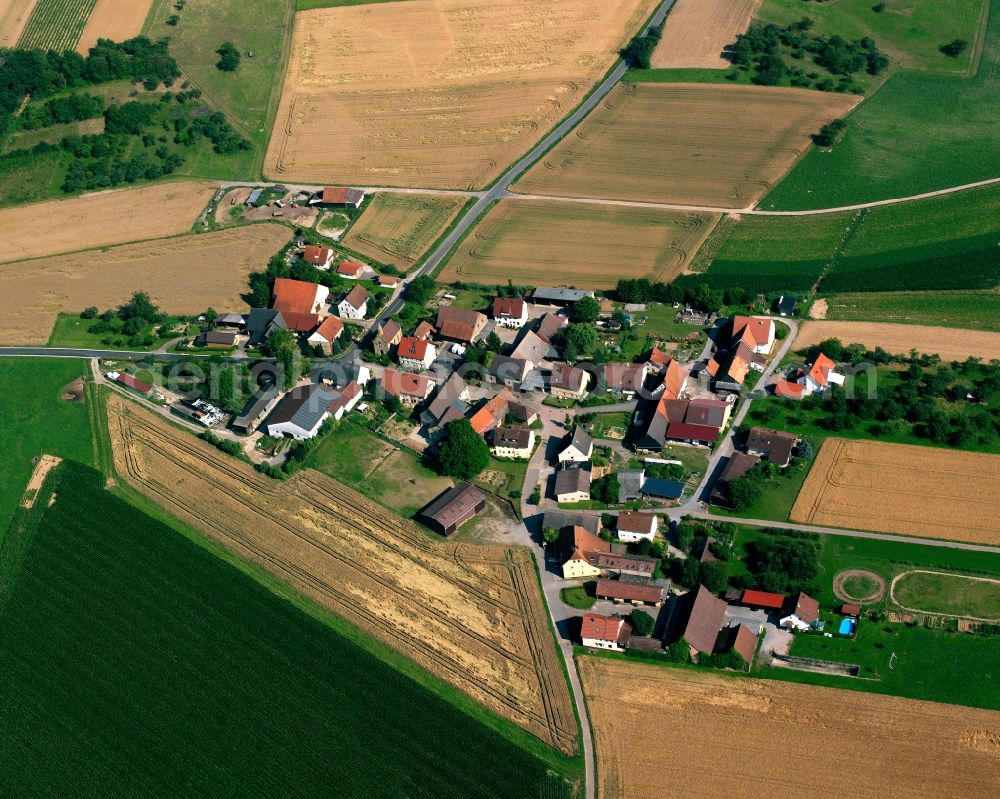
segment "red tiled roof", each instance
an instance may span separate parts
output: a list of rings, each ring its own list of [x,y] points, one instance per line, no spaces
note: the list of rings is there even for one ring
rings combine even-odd
[[[320,288],[318,284],[286,278],[277,278],[274,283],[272,307],[281,311],[287,323],[288,319],[287,313],[300,313],[307,314],[316,312],[317,295]]]
[[[506,414],[509,402],[513,396],[509,388],[505,387],[491,399],[471,417],[470,423],[476,433],[482,435],[497,426]]]
[[[781,380],[774,383],[774,392],[776,396],[796,399],[801,399],[804,394],[805,386],[786,380]]]
[[[507,317],[520,319],[524,314],[525,304],[524,299],[518,298],[507,298],[497,297],[493,299],[492,308],[492,317],[495,319]]]
[[[653,347],[648,358],[648,361],[658,366],[663,366],[668,364],[673,361],[673,357],[664,352],[657,347]]]
[[[313,330],[319,322],[319,318],[318,314],[292,311],[282,311],[282,317],[289,329],[299,333],[304,333]]]
[[[823,387],[828,387],[828,374],[834,369],[835,365],[833,361],[821,352],[817,356],[809,372],[810,377],[819,385]]]
[[[405,396],[416,397],[422,399],[429,394],[430,382],[427,377],[409,372],[402,372],[391,369],[387,369],[383,371],[382,386],[386,393],[396,397]]]
[[[656,514],[637,512],[620,512],[618,519],[617,530],[622,531],[646,534],[653,532],[657,521]]]
[[[744,591],[741,600],[742,604],[758,607],[780,610],[784,605],[786,599],[785,595],[776,593],[748,589]]]
[[[647,364],[641,364],[618,362],[609,362],[604,365],[604,378],[607,388],[613,390],[620,390],[637,391],[643,387],[647,368]]]
[[[668,424],[666,432],[666,437],[684,440],[691,440],[707,442],[714,442],[720,433],[720,428],[703,425],[677,422]]]
[[[819,602],[801,591],[789,600],[789,605],[792,606],[791,612],[805,624],[810,624],[819,619]]]
[[[848,616],[859,616],[861,612],[861,607],[859,604],[849,603],[844,603],[840,609],[840,614]]]
[[[711,654],[714,650],[723,622],[727,606],[725,602],[714,595],[703,585],[699,585],[696,590],[688,619],[684,628],[683,636],[692,647],[703,653]]]
[[[670,362],[667,366],[664,376],[664,397],[668,399],[677,399],[689,374],[672,358]]]
[[[394,320],[390,319],[383,322],[378,332],[378,336],[385,342],[392,342],[397,336],[401,334],[401,328]]]
[[[322,192],[321,199],[324,204],[344,204],[348,202],[350,189],[342,187],[325,187]]]
[[[425,319],[418,324],[413,333],[413,337],[424,339],[431,337],[434,331],[434,326]]]
[[[752,663],[758,641],[758,637],[744,624],[739,624],[732,640],[732,650],[738,653],[743,659],[748,664]]]
[[[439,309],[437,320],[437,327],[442,336],[461,341],[470,342],[481,330],[485,322],[485,316],[477,312],[465,309],[461,309],[450,306],[444,306]]]
[[[369,294],[362,285],[355,285],[347,295],[342,302],[346,302],[359,311],[370,298]]]
[[[152,387],[145,383],[126,373],[122,372],[117,376],[116,381],[123,385],[143,394],[147,394],[152,391]]]
[[[332,249],[325,247],[314,245],[306,245],[303,255],[303,259],[308,262],[314,264],[326,264],[333,254]]]
[[[385,275],[379,274],[377,280],[379,286],[394,287],[399,283],[399,278],[395,276]]]
[[[337,269],[337,273],[342,276],[351,277],[358,277],[364,270],[364,264],[354,261],[344,260],[346,261],[341,262]]]
[[[663,601],[665,589],[658,585],[603,578],[598,581],[596,592],[597,597],[654,603]]]
[[[609,641],[619,643],[625,643],[632,629],[623,618],[611,618],[595,613],[586,613],[583,617],[581,629],[581,639],[591,639],[601,641]]]
[[[428,347],[430,346],[428,342],[414,337],[404,337],[399,341],[397,351],[397,357],[423,361],[427,353]]]
[[[733,317],[732,322],[733,332],[732,337],[737,340],[741,340],[753,347],[767,345],[770,339],[770,334],[773,327],[773,320],[761,317],[749,317],[737,315]]]
[[[319,335],[328,341],[333,341],[342,334],[344,327],[343,321],[334,316],[328,316],[319,326],[312,335]]]

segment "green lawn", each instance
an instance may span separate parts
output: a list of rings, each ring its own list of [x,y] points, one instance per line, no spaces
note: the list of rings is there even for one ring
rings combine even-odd
[[[560,597],[565,604],[571,607],[582,610],[589,610],[595,603],[596,599],[594,594],[596,587],[596,582],[592,581],[579,586],[564,588],[560,591]]]
[[[960,575],[914,571],[901,576],[894,586],[893,597],[898,604],[919,611],[994,620],[1000,619],[1000,581],[983,580]]]
[[[588,425],[588,431],[594,438],[602,438],[607,437],[608,432],[616,430],[624,435],[628,432],[631,422],[632,413],[626,412],[614,412],[612,413],[601,413],[595,414],[595,418],[593,422]]]
[[[0,694],[4,699],[4,724],[0,725],[0,768],[8,794],[26,799],[56,795],[79,797],[268,796],[337,797],[548,797],[568,799],[573,794],[561,775],[566,761],[511,731],[474,703],[340,621],[294,605],[174,529],[102,488],[101,474],[69,462],[54,473],[33,512],[18,515],[0,547]]]
[[[788,521],[790,512],[801,487],[812,465],[812,461],[795,461],[773,478],[767,481],[765,489],[757,501],[744,511],[733,511],[723,507],[713,505],[711,510],[721,515],[753,519],[764,519],[778,521]],[[817,455],[819,451],[820,440],[812,440]]]
[[[310,454],[309,466],[353,487],[365,495],[407,517],[411,517],[452,484],[451,480],[436,473],[422,464],[414,453],[403,447],[393,452],[393,446],[369,430],[349,418],[341,421]]]
[[[764,198],[760,207],[772,209],[824,208],[910,195],[994,177],[1000,174],[1000,138],[996,134],[996,112],[1000,95],[1000,7],[994,5],[990,12],[983,53],[977,74],[973,77],[947,76],[907,70],[899,71],[847,117],[849,123],[843,137],[829,152],[813,148],[803,157],[789,175]]]
[[[490,291],[483,291],[468,289],[457,289],[449,288],[446,292],[455,296],[455,300],[450,303],[453,307],[471,310],[484,311],[492,306],[492,301],[495,295]]]
[[[522,491],[526,473],[529,465],[528,461],[519,461],[495,458],[491,456],[485,471],[493,472],[503,476],[503,484],[484,481],[482,473],[474,482],[482,488],[503,498],[515,500],[516,505]]]
[[[800,0],[765,0],[754,16],[756,21],[784,26],[808,16],[815,22],[811,32],[828,35],[839,35],[846,39],[873,38],[881,50],[904,67],[946,74],[968,72],[976,49],[970,46],[964,54],[956,58],[945,56],[937,48],[958,38],[974,43],[981,28],[981,16],[985,0],[937,0],[931,3],[920,0],[886,0],[883,12],[873,11],[874,0],[838,0],[834,2],[804,3]]]
[[[978,330],[1000,331],[1000,291],[900,291],[887,292],[843,293],[827,298],[828,309],[826,318],[837,320],[889,322],[930,325]]]
[[[294,0],[205,0],[187,3],[181,11],[174,10],[174,0],[155,0],[144,30],[145,35],[155,39],[170,36],[170,51],[180,66],[185,78],[204,92],[202,99],[225,114],[233,126],[253,143],[253,150],[239,167],[229,170],[233,179],[247,179],[259,177],[279,98],[291,35]],[[238,70],[230,73],[218,70],[216,49],[225,41],[233,42],[243,55]],[[219,177],[231,176],[212,173],[214,166],[206,156],[205,162],[188,164],[191,174]],[[165,25],[166,19],[176,13],[180,18],[177,26]]]
[[[77,378],[90,373],[87,361],[66,359],[0,358],[0,493],[0,517],[4,522],[11,517],[23,494],[34,466],[32,460],[42,454],[51,454],[90,465],[94,459],[88,410],[84,403],[72,403],[61,399],[61,388]]]
[[[90,326],[94,324],[94,320],[81,318],[79,314],[60,313],[57,317],[54,327],[46,346],[55,347],[104,348],[108,346],[126,348],[132,350],[154,350],[163,344],[163,340],[158,340],[150,346],[128,344],[125,336],[117,335],[113,333],[89,333]],[[104,339],[111,337],[111,344],[104,344]]]

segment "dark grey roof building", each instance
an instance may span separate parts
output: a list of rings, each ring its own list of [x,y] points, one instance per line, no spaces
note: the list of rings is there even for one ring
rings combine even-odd
[[[234,429],[247,434],[251,433],[256,429],[257,425],[279,393],[277,387],[272,384],[261,388],[254,394],[238,416],[234,418],[231,424]]]
[[[254,347],[259,346],[274,329],[289,329],[280,311],[273,309],[252,309],[247,320],[248,345]]]
[[[641,490],[645,480],[645,473],[643,469],[630,469],[626,470],[620,470],[617,474],[619,484],[618,503],[624,503],[639,498],[641,494]]]
[[[446,536],[450,536],[463,524],[484,510],[486,506],[486,496],[478,489],[466,482],[461,482],[447,490],[425,508],[419,515],[431,527]]]

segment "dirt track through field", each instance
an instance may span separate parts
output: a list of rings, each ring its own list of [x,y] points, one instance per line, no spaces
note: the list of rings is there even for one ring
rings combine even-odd
[[[842,116],[859,101],[855,96],[785,88],[691,84],[619,84],[583,122],[515,184],[515,191],[528,194],[674,203],[739,209],[751,205],[779,180],[810,143],[809,135],[831,119]]]
[[[33,9],[38,0],[0,0],[0,48],[11,48],[15,47],[27,23]]]
[[[85,54],[97,43],[98,38],[110,39],[116,42],[124,41],[139,35],[154,0],[97,0],[77,47],[78,52]]]
[[[690,670],[581,656],[578,661],[597,747],[600,799],[637,799],[644,797],[715,799],[728,796],[743,799],[829,799],[848,796],[857,799],[970,799],[997,795],[1000,790],[1000,712],[770,680],[742,679],[707,670]]]
[[[997,487],[1000,483],[1000,456],[930,447],[830,438],[825,441],[793,506],[790,516],[792,522],[830,526],[994,545],[1000,544],[1000,519],[994,511]]]
[[[944,361],[965,360],[971,356],[988,361],[1000,356],[1000,333],[918,325],[866,322],[834,321],[807,321],[802,323],[796,341],[796,347],[807,347],[830,338],[838,338],[843,344],[860,343],[871,349],[879,347],[891,353],[907,355],[915,348],[919,353],[938,354]]]
[[[124,245],[104,251],[93,251],[0,265],[0,344],[43,344],[48,340],[59,312],[79,312],[93,305],[101,311],[121,305],[136,291],[146,291],[165,313],[196,314],[211,306],[221,311],[245,308],[249,272],[258,271],[291,238],[291,231],[282,225],[264,224],[215,232]]]
[[[662,37],[651,59],[651,66],[655,68],[726,68],[732,63],[721,56],[725,47],[734,43],[737,35],[745,32],[761,0],[677,0],[665,24]]]
[[[107,397],[108,418],[116,471],[135,489],[242,558],[255,563],[312,600],[340,616],[563,752],[572,753],[577,745],[573,708],[538,586],[533,560],[528,550],[478,546],[437,539],[347,487],[311,469],[284,481],[274,481],[114,393]]]
[[[184,233],[189,230],[212,196],[215,184],[198,181],[162,182],[144,187],[102,192],[65,200],[55,200],[0,210],[0,262],[32,258]]]
[[[265,165],[268,176],[285,181],[332,181],[365,185],[461,188],[486,185],[576,105],[591,86],[614,63],[621,48],[656,7],[656,0],[412,0],[303,11],[296,15],[289,67]]]
[[[717,215],[617,207],[603,207],[545,201],[511,199],[501,201],[465,240],[445,266],[440,276],[441,281],[457,280],[490,283],[509,278],[516,283],[535,285],[570,285],[585,289],[613,287],[620,278],[645,278],[667,281],[683,271],[718,219]]]

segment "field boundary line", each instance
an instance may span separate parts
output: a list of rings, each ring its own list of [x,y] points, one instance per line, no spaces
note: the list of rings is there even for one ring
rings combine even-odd
[[[903,610],[924,615],[947,618],[965,619],[978,622],[994,623],[1000,622],[1000,618],[988,618],[965,615],[944,613],[924,610],[905,606],[897,600],[894,593],[897,582],[904,577],[913,574],[930,574],[982,582],[987,582],[1000,585],[1000,579],[924,569],[909,569],[895,576],[890,583],[888,591],[888,596],[891,601]]]

